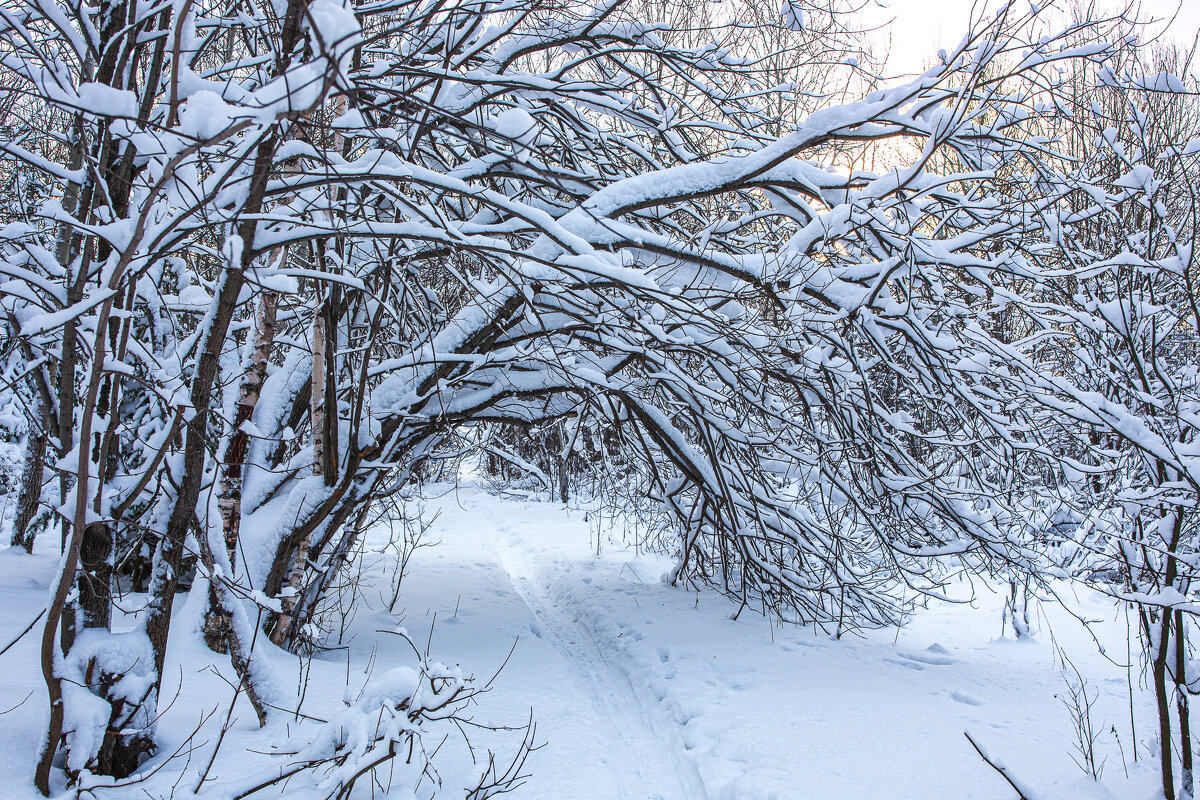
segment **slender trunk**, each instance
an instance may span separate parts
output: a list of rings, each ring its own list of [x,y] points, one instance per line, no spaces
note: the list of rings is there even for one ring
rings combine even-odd
[[[1159,723],[1159,747],[1163,792],[1166,800],[1174,800],[1175,796],[1173,766],[1173,755],[1171,725],[1170,690],[1168,686],[1167,665],[1168,655],[1170,650],[1171,622],[1170,612],[1164,610],[1159,620],[1152,620],[1149,624],[1158,626],[1158,640],[1155,644],[1154,656],[1151,665],[1152,679]]]
[[[326,359],[326,322],[323,308],[314,317],[311,336],[312,360],[312,389],[310,403],[310,425],[313,437],[313,475],[325,477],[327,484],[331,477],[328,472],[327,444],[326,399],[327,378]],[[287,641],[304,581],[311,541],[311,532],[306,532],[298,542],[293,562],[291,574],[279,618],[271,636],[272,642],[281,646]]]
[[[313,440],[313,474],[319,476],[327,475],[326,438],[327,433],[326,412],[326,391],[327,387],[325,314],[321,310],[314,317],[312,329],[312,391],[310,397],[310,417]]]
[[[64,327],[59,362],[57,389],[59,403],[56,429],[59,457],[63,456],[74,447],[76,390],[75,385],[78,343],[78,331],[76,325],[69,324]],[[66,300],[68,307],[78,304],[83,298],[88,275],[88,263],[86,242],[76,251],[70,247],[73,237],[68,234],[66,238],[67,246],[59,250],[69,261],[63,264],[73,263],[78,256],[76,272],[66,290]],[[66,505],[73,483],[70,472],[65,471],[60,474],[59,489],[61,503]],[[62,545],[65,550],[70,533],[68,519],[64,516],[62,523]],[[89,195],[92,186],[85,187]],[[82,164],[82,153],[78,160]],[[71,162],[75,163],[74,153]]]
[[[1160,719],[1160,730],[1166,733],[1161,743],[1164,785],[1168,798],[1174,798],[1172,776],[1170,770],[1174,753],[1170,740],[1170,728],[1171,724],[1166,682],[1170,671],[1167,665],[1171,655],[1172,634],[1175,637],[1176,658],[1185,646],[1182,624],[1177,625],[1172,633],[1172,622],[1176,620],[1182,623],[1181,614],[1173,617],[1173,610],[1161,609],[1161,635],[1156,656],[1155,672],[1161,671],[1163,686],[1158,686],[1159,677],[1156,673],[1156,697]],[[1170,534],[1165,543],[1166,555],[1163,573],[1163,585],[1178,590],[1177,582],[1179,563],[1176,555],[1183,530],[1183,514],[1177,509],[1168,512],[1171,521]],[[1183,771],[1178,799],[1190,798],[1190,775],[1191,753],[1181,756]],[[1179,693],[1178,699],[1182,704],[1182,709],[1186,714],[1186,677],[1184,673],[1176,673],[1174,689]],[[1190,749],[1190,734],[1184,716],[1181,720],[1180,747]],[[1160,482],[1168,480],[1168,468],[1160,462],[1158,470],[1158,478]],[[1158,527],[1162,529],[1161,520]]]
[[[283,646],[289,637],[294,619],[297,605],[303,591],[305,574],[308,564],[309,552],[311,544],[311,532],[307,532],[299,541],[294,557],[291,574],[282,603],[282,609],[277,623],[271,634],[271,639],[277,646]]]
[[[263,294],[256,314],[249,365],[243,375],[231,433],[222,457],[223,467],[218,505],[222,521],[223,538],[231,570],[236,570],[236,555],[240,525],[244,461],[250,438],[244,427],[251,419],[260,396],[274,339],[278,297],[277,293],[268,291]],[[218,653],[230,652],[230,640],[232,625],[228,603],[221,602],[218,587],[219,581],[215,576],[210,583],[210,607],[204,624],[204,638],[209,648]],[[216,563],[206,564],[211,575]]]
[[[313,616],[317,606],[337,571],[343,567],[365,526],[366,517],[370,509],[369,504],[343,500],[328,517],[330,521],[325,534],[313,547],[311,540],[305,557],[310,560],[314,551],[320,556],[328,545],[334,533],[345,525],[350,515],[357,509],[358,515],[349,533],[342,537],[328,559],[324,568],[318,571],[303,587],[303,591],[295,594],[290,630],[294,641],[296,630],[301,629]],[[288,646],[288,642],[284,640],[283,645]],[[370,496],[370,492],[366,492],[364,496]]]
[[[232,432],[222,459],[224,467],[218,504],[221,513],[224,539],[231,566],[235,566],[235,560],[240,521],[244,461],[250,437],[243,428],[252,418],[261,393],[275,336],[278,301],[278,293],[268,291],[263,294],[256,314],[253,344],[248,368],[242,378]]]
[[[333,486],[337,484],[339,464],[338,397],[336,379],[338,374],[336,362],[336,353],[340,292],[335,285],[330,291],[330,295],[324,309],[323,332],[323,369],[325,386],[321,419],[324,429],[324,445],[322,472],[326,486]]]
[[[251,673],[251,663],[253,644],[243,642],[237,626],[233,622],[234,604],[238,601],[230,593],[228,583],[214,572],[215,558],[207,538],[197,523],[197,540],[199,544],[201,562],[209,573],[210,614],[227,621],[223,635],[223,640],[231,658],[232,665],[256,714],[260,727],[265,726],[267,719],[267,710],[259,694],[258,687]]]
[[[48,437],[45,426],[46,415],[44,406],[40,403],[35,415],[30,421],[30,431],[27,443],[17,502],[17,509],[12,532],[11,545],[23,547],[26,551],[31,553],[34,545],[35,533],[31,527],[40,505]]]
[[[569,497],[568,473],[567,470],[568,458],[564,456],[560,456],[557,462],[559,499],[564,504],[568,503]]]
[[[1190,729],[1186,648],[1187,650],[1183,612],[1176,609],[1174,613],[1175,631],[1175,680],[1176,708],[1179,727],[1181,762],[1180,789],[1180,799],[1189,800],[1193,797],[1193,756]]]
[[[46,735],[35,771],[35,784],[44,797],[50,794],[50,769],[61,739],[64,718],[62,686],[55,669],[60,621],[66,623],[68,591],[78,555],[78,535],[72,536],[68,519],[64,516],[61,524],[64,561],[47,613],[40,649],[41,670],[46,684],[50,711]],[[58,409],[53,428],[59,457],[65,455],[74,445],[74,423],[76,326],[70,323],[64,327],[59,359],[57,382]],[[55,256],[64,269],[74,262],[78,248],[75,229],[65,222],[59,228]],[[67,184],[61,204],[67,215],[76,215],[92,179],[90,170],[83,185]],[[84,122],[80,115],[75,121],[75,140],[70,148],[69,165],[73,170],[81,168],[86,147]],[[87,271],[81,262],[74,278],[67,287],[66,300],[69,306],[81,300]],[[71,486],[71,477],[64,470],[59,479],[60,503],[65,507]],[[84,64],[83,75],[90,79],[92,70],[91,57]],[[63,635],[68,626],[63,624]]]
[[[267,718],[267,710],[259,694],[258,687],[251,674],[252,643],[243,642],[236,626],[231,624],[228,635],[228,647],[232,665],[241,682],[254,710],[260,727],[266,726]],[[217,599],[225,613],[232,615],[230,604],[236,601],[231,596],[226,585],[222,583],[217,588]]]
[[[81,450],[75,473],[76,493],[72,518],[64,520],[64,528],[70,534],[65,546],[65,553],[47,611],[40,652],[41,669],[47,688],[50,710],[47,734],[35,773],[35,784],[44,795],[49,795],[49,779],[53,758],[62,737],[65,718],[63,703],[62,679],[57,670],[58,657],[73,645],[74,627],[77,622],[75,610],[80,598],[77,593],[72,601],[71,587],[76,583],[76,572],[87,536],[89,503],[89,488],[92,484],[91,465],[85,445],[91,438],[96,406],[106,355],[106,338],[104,332],[113,304],[109,301],[100,306],[97,316],[97,333],[94,339],[92,365],[84,397],[86,413],[82,415],[78,440]],[[56,632],[61,636],[61,645],[56,639]]]
[[[227,267],[218,296],[217,308],[206,336],[193,381],[192,406],[199,410],[188,423],[184,447],[182,478],[172,513],[155,557],[155,565],[149,589],[150,600],[145,627],[154,651],[156,677],[161,680],[174,597],[184,554],[184,545],[199,499],[207,452],[209,414],[204,412],[210,408],[223,344],[236,307],[236,300],[244,282],[244,271]]]

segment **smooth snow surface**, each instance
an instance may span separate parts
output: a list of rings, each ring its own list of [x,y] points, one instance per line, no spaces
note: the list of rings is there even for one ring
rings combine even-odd
[[[406,642],[386,632],[401,624],[436,659],[486,681],[519,639],[512,657],[470,714],[479,723],[523,725],[532,713],[542,747],[527,761],[528,782],[511,796],[520,799],[743,800],[857,798],[888,800],[1002,800],[1015,794],[972,750],[963,730],[1044,796],[1069,800],[1155,797],[1156,771],[1146,758],[1155,720],[1136,665],[1133,674],[1139,762],[1134,762],[1126,683],[1125,618],[1101,596],[1071,596],[1072,610],[1087,618],[1116,663],[1104,659],[1086,630],[1060,607],[1043,602],[1035,614],[1036,640],[1018,642],[1000,635],[1003,597],[976,583],[977,600],[969,605],[931,604],[904,627],[836,638],[810,628],[777,626],[747,608],[735,622],[731,602],[715,593],[668,586],[660,580],[671,561],[635,550],[585,509],[494,497],[473,486],[428,488],[425,515],[439,514],[426,540],[440,543],[415,552],[394,613],[387,613],[395,557],[384,525],[370,531],[360,560],[360,594],[343,638],[350,650],[333,650],[305,662],[261,644],[279,674],[303,687],[302,670],[309,670],[303,711],[322,718],[337,711],[371,679],[414,663]],[[168,701],[181,675],[185,686],[160,722],[165,757],[185,740],[207,710],[222,706],[202,730],[174,797],[189,796],[216,738],[230,692],[207,665],[228,674],[228,661],[205,650],[178,625],[173,630]],[[0,797],[35,798],[31,774],[46,707],[36,656],[39,626],[0,659],[0,711],[22,704],[0,719]],[[286,713],[259,732],[248,707],[239,705],[234,726],[199,797],[228,797],[271,764],[270,757],[243,752],[285,747],[295,719]],[[0,554],[0,647],[12,639],[44,604],[57,543],[47,534],[32,558],[12,549]],[[1099,785],[1072,763],[1072,719],[1060,699],[1067,686],[1053,645],[1066,651],[1098,699],[1092,714],[1104,767]],[[446,797],[462,797],[460,776],[470,771],[468,750],[449,738],[438,762]],[[181,756],[146,785],[97,792],[97,797],[167,797],[186,760]],[[480,732],[472,743],[512,749],[521,734]],[[295,782],[285,790],[290,800],[310,795]],[[179,603],[180,614],[197,614],[198,603]]]

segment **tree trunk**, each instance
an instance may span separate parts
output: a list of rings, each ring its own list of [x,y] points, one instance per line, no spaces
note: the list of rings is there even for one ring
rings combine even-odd
[[[291,627],[294,620],[297,604],[303,592],[304,578],[308,563],[309,552],[311,544],[311,532],[306,532],[299,541],[294,557],[291,574],[285,596],[282,601],[282,609],[277,623],[271,634],[271,639],[277,646],[283,646],[288,639]]]
[[[183,457],[183,476],[165,534],[159,545],[149,589],[151,605],[144,624],[155,654],[155,674],[161,679],[173,603],[184,553],[184,543],[192,522],[200,493],[207,452],[209,414],[198,413],[188,422]],[[236,300],[244,282],[244,272],[240,269],[228,268],[224,273],[222,285],[218,297],[218,307],[206,337],[193,382],[192,405],[198,409],[209,409],[218,369],[221,349],[236,306]]]
[[[325,316],[322,309],[314,317],[311,336],[312,362],[312,391],[310,397],[310,420],[313,439],[313,475],[326,476],[328,471],[326,450],[328,445],[326,441],[327,430],[326,415],[326,392],[327,388]]]
[[[35,418],[30,420],[30,432],[27,442],[17,502],[17,509],[12,532],[11,545],[23,547],[27,552],[32,552],[35,536],[31,526],[37,514],[40,503],[48,437],[45,426],[45,410],[40,403]]]
[[[1187,647],[1183,612],[1176,609],[1174,613],[1175,627],[1175,690],[1180,742],[1181,764],[1180,787],[1179,795],[1182,800],[1191,800],[1194,792],[1193,781],[1193,757],[1190,730],[1188,681],[1187,674]]]
[[[236,553],[240,526],[242,489],[245,457],[250,437],[243,428],[251,419],[260,396],[275,335],[278,293],[268,291],[263,293],[256,315],[249,365],[242,378],[232,431],[222,458],[223,467],[218,505],[222,521],[223,537],[231,571],[236,571]],[[229,653],[229,641],[232,624],[227,604],[220,602],[216,577],[210,583],[210,607],[204,624],[204,638],[209,648],[218,653]],[[215,565],[205,564],[211,571]]]
[[[1159,749],[1164,797],[1168,800],[1175,800],[1171,724],[1170,691],[1168,687],[1167,670],[1167,663],[1170,641],[1170,612],[1164,609],[1160,618],[1149,622],[1150,626],[1158,625],[1158,637],[1151,666],[1152,678],[1159,724]]]
[[[569,456],[559,456],[557,465],[558,471],[558,482],[559,498],[561,503],[566,504],[569,499],[568,467],[569,461]]]
[[[98,677],[95,690],[111,707],[110,718],[93,769],[94,774],[123,778],[135,772],[146,754],[153,752],[154,744],[148,733],[131,724],[141,704],[119,697],[113,697],[111,692],[125,675],[103,672]],[[84,628],[109,629],[111,622],[111,594],[113,538],[111,528],[103,522],[93,522],[86,526],[80,549],[80,566],[77,579],[79,616]],[[93,664],[87,672],[103,668]]]
[[[222,578],[214,574],[215,558],[207,538],[197,522],[196,527],[201,562],[209,574],[210,619],[216,618],[226,623],[222,632],[222,642],[231,659],[232,665],[255,711],[260,727],[265,726],[267,719],[267,710],[259,694],[258,687],[251,674],[251,662],[253,643],[243,642],[237,627],[233,622],[233,604],[238,601],[230,593],[228,583]],[[205,637],[208,641],[208,626],[206,621]],[[213,644],[209,642],[210,649]]]
[[[102,522],[93,522],[86,526],[80,549],[80,567],[77,574],[77,586],[82,627],[108,629],[111,621],[111,580],[113,571],[111,561],[113,546],[110,526]]]
[[[336,448],[336,442],[327,442],[328,427],[326,417],[327,366],[326,361],[327,350],[326,323],[324,308],[314,316],[311,338],[312,360],[312,389],[310,403],[310,423],[313,439],[313,475],[325,477],[325,483],[330,484],[328,447]],[[311,540],[311,532],[306,532],[297,544],[290,577],[278,621],[271,634],[271,640],[281,647],[287,641],[303,585]]]
[[[243,425],[251,420],[261,392],[275,336],[278,294],[269,291],[263,293],[256,315],[253,344],[249,364],[241,383],[232,432],[222,459],[224,467],[218,504],[223,522],[223,535],[231,566],[236,564],[235,558],[240,521],[243,467],[250,436],[243,430]]]

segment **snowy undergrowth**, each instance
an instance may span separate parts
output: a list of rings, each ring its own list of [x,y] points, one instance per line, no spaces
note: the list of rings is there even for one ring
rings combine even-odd
[[[1135,665],[1133,711],[1139,760],[1135,762],[1125,659],[1125,621],[1103,597],[1073,594],[1071,611],[1093,621],[1088,630],[1056,604],[1040,604],[1034,641],[1014,641],[1000,632],[1004,595],[976,582],[971,605],[931,604],[904,627],[836,639],[812,628],[780,627],[748,611],[733,620],[727,599],[661,583],[670,561],[626,547],[617,531],[601,531],[597,557],[595,517],[576,507],[496,498],[473,487],[431,488],[425,500],[437,546],[416,551],[394,613],[388,612],[395,555],[383,525],[369,532],[356,568],[355,612],[337,649],[302,659],[259,645],[275,670],[292,684],[303,715],[279,712],[261,732],[242,699],[198,796],[229,799],[305,760],[324,760],[319,772],[279,781],[256,796],[325,797],[396,742],[435,752],[436,773],[406,766],[407,750],[375,779],[375,796],[426,797],[439,781],[447,797],[462,797],[487,764],[486,750],[495,750],[500,772],[520,746],[524,730],[488,730],[536,720],[539,748],[525,764],[531,778],[512,795],[519,798],[709,798],[719,800],[850,797],[1008,799],[1013,792],[977,755],[962,734],[965,730],[1047,798],[1150,797],[1158,778],[1149,756],[1154,716]],[[172,639],[160,753],[146,767],[160,770],[143,782],[115,789],[95,787],[95,797],[191,796],[216,747],[232,692],[228,661],[207,651],[197,638],[178,635]],[[13,798],[36,797],[29,773],[45,716],[34,632],[1,657],[0,710],[17,707],[0,718],[0,778]],[[42,538],[38,553],[0,552],[0,603],[12,611],[0,620],[0,641],[6,643],[29,623],[44,598],[54,560],[52,536]],[[1070,758],[1075,744],[1058,647],[1067,653],[1097,699],[1092,711],[1103,780],[1086,778]],[[404,704],[433,706],[453,692],[484,683],[511,657],[478,702],[452,703],[475,752],[452,721],[414,724]],[[371,796],[371,782],[363,780],[354,796]],[[1092,634],[1108,649],[1112,662],[1099,653]]]

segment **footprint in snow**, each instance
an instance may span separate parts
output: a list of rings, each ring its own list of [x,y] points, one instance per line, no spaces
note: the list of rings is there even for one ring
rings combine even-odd
[[[985,705],[985,701],[968,693],[956,690],[951,693],[950,698],[962,704],[973,706],[980,706]]]
[[[798,652],[804,649],[812,649],[819,646],[806,640],[783,640],[781,639],[776,641],[776,646],[781,649],[788,652]]]
[[[907,669],[920,671],[926,668],[922,664],[911,661],[906,661],[890,658],[884,658],[882,661]]]
[[[912,653],[898,652],[897,655],[904,659],[922,664],[934,666],[946,666],[954,664],[954,660],[946,655],[947,651],[939,645],[935,644],[930,646],[927,650],[917,653]]]

